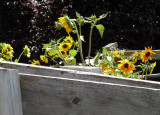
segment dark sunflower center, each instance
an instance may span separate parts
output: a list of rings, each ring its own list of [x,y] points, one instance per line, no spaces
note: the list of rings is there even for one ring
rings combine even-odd
[[[146,57],[150,56],[150,52],[147,52],[146,55]]]
[[[9,48],[6,49],[10,52],[12,50]]]
[[[68,46],[69,45],[65,44],[64,43],[63,48],[67,48]]]
[[[129,68],[129,64],[127,63],[125,63],[124,66],[125,68]]]
[[[63,51],[61,51],[62,55],[64,55],[66,53]]]
[[[4,48],[3,53],[4,54],[5,54],[6,56],[7,52]]]

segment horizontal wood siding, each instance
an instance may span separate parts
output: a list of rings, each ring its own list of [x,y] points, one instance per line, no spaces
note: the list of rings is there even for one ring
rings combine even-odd
[[[65,78],[77,79],[86,80],[96,81],[103,82],[112,83],[128,85],[137,86],[153,88],[160,88],[160,82],[156,82],[147,80],[134,79],[128,78],[119,77],[107,75],[93,73],[80,71],[65,69],[49,67],[41,66],[37,66],[29,64],[16,63],[10,62],[6,62],[2,61],[1,63],[0,61],[0,67],[10,68],[19,70],[20,73],[33,74],[37,75],[52,76],[60,77]]]
[[[21,81],[21,85],[23,104],[24,115],[160,115],[160,89],[147,88],[143,87],[124,85],[110,83],[93,81],[76,79],[64,78],[35,75],[25,75],[21,74],[20,77]]]

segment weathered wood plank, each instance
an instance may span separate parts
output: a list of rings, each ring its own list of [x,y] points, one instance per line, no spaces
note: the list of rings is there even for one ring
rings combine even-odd
[[[89,72],[102,74],[103,72],[102,68],[101,67],[97,67],[83,66],[79,66],[72,65],[68,66],[62,66],[59,68],[68,69],[80,71]]]
[[[145,87],[156,88],[160,88],[160,82],[157,82],[145,80],[135,79],[119,77],[107,75],[92,73],[88,72],[84,72],[73,70],[64,69],[58,68],[49,67],[41,66],[37,66],[29,64],[25,64],[19,63],[8,62],[0,61],[0,67],[9,68],[11,68],[19,70],[20,73],[34,74],[37,75],[54,76],[65,78],[79,79],[86,80],[96,81],[103,82],[112,83],[128,85],[137,86]]]
[[[23,105],[24,115],[54,115],[52,114],[59,115],[160,115],[160,89],[147,88],[134,86],[124,85],[109,83],[93,81],[74,79],[54,77],[44,76],[28,75],[20,74],[21,82],[21,87],[22,91]]]
[[[152,55],[152,60],[160,60],[160,50],[151,50],[157,54]],[[130,56],[131,55],[136,51],[140,52],[145,50],[125,50],[124,53],[126,56]],[[139,60],[142,58],[138,57],[138,61]],[[113,51],[107,51],[110,52],[115,52]]]
[[[9,70],[2,68],[0,68],[0,115],[23,115],[22,110],[22,102],[21,98],[20,83],[18,72],[15,70]]]

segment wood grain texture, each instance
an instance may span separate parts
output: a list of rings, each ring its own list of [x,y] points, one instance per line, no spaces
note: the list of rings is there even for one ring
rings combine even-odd
[[[151,81],[147,80],[134,79],[128,78],[119,77],[107,75],[93,73],[89,72],[85,72],[73,70],[57,68],[41,66],[37,66],[29,64],[25,64],[19,63],[8,62],[0,61],[0,67],[16,69],[19,70],[20,73],[33,74],[37,75],[52,76],[60,77],[65,78],[77,79],[86,80],[102,82],[111,83],[121,84],[135,86],[145,87],[152,88],[160,88],[160,82]]]
[[[21,80],[21,84],[23,104],[24,115],[160,115],[160,89],[147,88],[143,87],[133,86],[117,84],[102,82],[93,81],[76,79],[64,78],[35,75],[25,75],[21,74],[20,76]]]
[[[160,50],[151,50],[156,53],[150,57],[152,57],[152,60],[160,60]],[[136,51],[141,52],[145,50],[125,50],[124,53],[126,57],[131,55]],[[139,58],[138,56],[138,60],[141,60],[140,56]],[[115,52],[113,51],[107,51],[110,53],[111,52]]]
[[[80,66],[70,65],[68,66],[62,66],[59,68],[67,69],[80,71],[89,72],[96,73],[103,74],[103,71],[101,67],[96,67],[84,66]]]
[[[0,115],[23,115],[22,108],[21,92],[20,89],[20,82],[18,72],[15,70],[10,70],[2,68],[0,68]]]

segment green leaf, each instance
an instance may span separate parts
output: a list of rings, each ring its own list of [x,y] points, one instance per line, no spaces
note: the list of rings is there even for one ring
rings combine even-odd
[[[85,19],[82,17],[78,17],[80,18],[76,18],[78,19],[76,20],[79,25],[79,26],[83,26],[85,22]]]
[[[64,16],[66,22],[71,29],[75,28],[74,27],[73,24],[69,18],[68,16]]]
[[[76,11],[77,20],[76,20],[79,25],[80,26],[84,25],[85,21],[86,20],[82,17],[84,16],[82,16],[78,13]]]
[[[43,49],[48,49],[46,48],[50,47],[50,44],[43,44]]]
[[[57,51],[56,47],[53,47],[53,48],[49,50],[52,55],[56,54],[57,52]]]
[[[94,65],[98,65],[98,61],[101,55],[99,52],[98,52],[94,58],[93,57]]]
[[[2,50],[4,46],[4,44],[2,43],[0,43],[0,50]]]
[[[96,25],[97,30],[98,29],[102,39],[103,35],[105,29],[103,25],[101,24],[97,24],[99,25]]]
[[[73,64],[76,65],[76,59],[74,59],[76,58],[72,59]]]
[[[102,50],[103,55],[107,55],[107,49],[105,48],[103,48],[103,52]]]
[[[52,47],[53,46],[57,43],[56,42],[55,40],[51,40],[51,42],[49,43]]]
[[[64,37],[61,38],[57,40],[57,44],[59,44],[63,38]]]
[[[14,62],[17,63],[18,63],[18,59],[15,59]]]
[[[100,20],[106,17],[107,17],[108,13],[104,14],[103,14],[99,16],[98,20]]]
[[[75,57],[77,54],[77,50],[70,50],[69,53],[71,57]]]
[[[62,27],[62,26],[60,22],[56,22],[56,27],[59,31]]]
[[[89,17],[90,20],[94,22],[94,20],[95,22],[97,18],[96,15],[91,15],[93,16]]]
[[[77,12],[76,11],[76,15],[78,18],[82,16]]]

